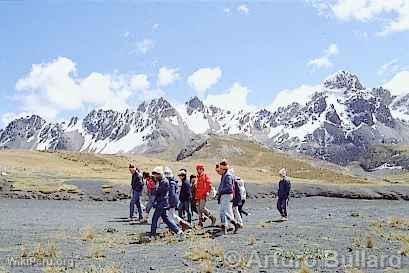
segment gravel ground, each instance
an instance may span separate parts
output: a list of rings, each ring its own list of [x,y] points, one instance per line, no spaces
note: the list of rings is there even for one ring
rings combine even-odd
[[[248,200],[246,206],[251,215],[245,218],[245,228],[240,230],[238,234],[222,235],[217,228],[209,227],[186,236],[185,240],[180,242],[170,236],[147,243],[140,243],[139,234],[149,230],[149,225],[131,225],[125,220],[128,212],[128,201],[106,202],[0,199],[0,260],[5,272],[43,272],[42,264],[54,262],[68,270],[60,272],[75,272],[71,268],[87,272],[93,267],[108,267],[116,264],[124,272],[206,272],[206,266],[212,267],[213,272],[297,272],[299,265],[297,257],[305,256],[312,272],[345,272],[344,265],[353,264],[368,273],[386,272],[409,272],[409,258],[398,254],[403,244],[397,240],[385,240],[371,225],[372,221],[384,220],[391,216],[408,217],[409,202],[400,200],[358,200],[318,197],[290,199],[289,222],[276,222],[278,217],[273,200],[266,198]],[[30,257],[39,243],[46,247],[49,241],[51,246],[56,245],[57,251],[57,258],[45,258],[42,263],[38,261],[28,265],[34,260]],[[383,234],[403,234],[409,237],[409,224],[390,229],[386,222],[378,224],[383,227]],[[210,256],[201,261],[193,261],[187,256],[200,250],[204,253],[206,249]],[[371,248],[367,248],[367,235],[371,234],[375,245]],[[216,213],[217,202],[211,201],[209,206]],[[81,239],[87,232],[94,238],[85,241]],[[336,264],[330,254],[337,252]],[[391,271],[388,265],[401,267]],[[26,253],[28,257],[21,258],[21,253]],[[165,226],[161,225],[161,231],[166,232]],[[220,250],[224,250],[224,254],[220,255]],[[99,259],[95,256],[106,256]]]

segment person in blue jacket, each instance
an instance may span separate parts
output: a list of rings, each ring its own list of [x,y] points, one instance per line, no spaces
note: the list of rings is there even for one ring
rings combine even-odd
[[[187,178],[187,173],[185,169],[180,169],[179,172],[178,176],[181,182],[181,188],[179,196],[179,217],[184,217],[182,216],[186,213],[188,221],[191,225],[192,221],[192,207],[191,209],[192,195],[190,182]]]
[[[159,166],[153,169],[152,173],[157,183],[157,185],[154,191],[155,199],[154,204],[155,202],[155,210],[152,219],[150,236],[157,236],[157,227],[159,218],[162,218],[163,222],[168,226],[171,231],[178,235],[184,234],[175,223],[170,219],[168,215],[169,203],[169,182],[164,176],[163,167]]]
[[[289,196],[290,195],[291,185],[289,178],[287,176],[287,170],[284,168],[279,171],[279,174],[281,178],[279,182],[277,196],[278,197],[277,204],[277,208],[282,218],[281,220],[283,221],[287,221],[288,219],[287,208]]]
[[[234,219],[232,204],[233,206],[233,186],[234,180],[233,176],[229,170],[229,165],[225,160],[219,163],[221,164],[216,165],[216,171],[221,177],[221,181],[218,188],[217,197],[218,201],[220,205],[220,215],[222,228],[227,235],[228,227],[229,223],[232,223],[234,226],[234,233],[238,233],[237,232],[241,225]]]
[[[143,188],[143,180],[138,168],[137,169],[134,165],[130,164],[129,166],[129,170],[132,176],[131,181],[132,193],[132,197],[130,203],[130,213],[129,220],[132,221],[134,216],[134,211],[136,205],[138,212],[139,220],[143,219],[141,204],[140,200]]]

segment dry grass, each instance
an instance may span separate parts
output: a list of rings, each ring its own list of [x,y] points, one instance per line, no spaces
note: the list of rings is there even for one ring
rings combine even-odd
[[[295,273],[312,273],[312,272],[308,267],[304,261],[302,261],[300,267],[300,269]]]
[[[231,162],[235,172],[248,181],[259,183],[269,183],[278,179],[277,172],[282,166],[287,168],[294,182],[328,183],[347,184],[359,184],[382,183],[378,181],[370,181],[365,178],[352,176],[344,169],[337,167],[330,167],[327,163],[319,164],[307,157],[290,155],[279,152],[273,152],[258,144],[231,137],[212,137],[206,147],[191,158],[179,162],[147,157],[138,155],[106,155],[63,151],[59,152],[48,152],[13,150],[0,150],[0,165],[10,170],[10,177],[14,182],[15,189],[24,190],[41,191],[45,193],[51,193],[60,191],[74,193],[79,193],[79,188],[64,184],[67,180],[76,179],[104,180],[114,183],[129,183],[129,173],[127,167],[130,162],[137,162],[137,166],[144,170],[150,170],[157,165],[168,166],[175,170],[182,168],[187,168],[189,172],[194,172],[194,165],[199,161],[203,162],[213,181],[217,181],[221,178],[214,172],[214,163],[224,157]],[[109,188],[105,187],[104,191],[109,192]]]
[[[20,248],[20,257],[22,258],[33,257],[39,260],[41,260],[45,258],[54,258],[58,256],[58,249],[56,243],[53,241],[49,241],[46,246],[41,243],[39,243],[30,251],[31,250],[25,246],[27,245],[22,244]]]
[[[256,243],[257,241],[255,236],[254,235],[250,235],[248,241],[248,245],[251,246],[256,245]]]
[[[214,269],[214,267],[212,261],[208,260],[203,260],[200,264],[199,269],[200,267],[200,272],[203,273],[213,273]]]
[[[391,216],[393,217],[388,218],[387,222],[388,226],[392,228],[407,229],[409,228],[409,219],[407,218],[400,217],[396,216]]]
[[[403,256],[409,257],[409,244],[407,244],[403,246],[400,251],[400,254]]]
[[[86,241],[90,241],[94,239],[95,237],[95,232],[92,226],[88,225],[82,229],[81,234],[81,240]]]
[[[101,258],[105,258],[106,256],[104,248],[100,245],[93,244],[88,248],[88,252],[87,257],[90,258],[97,258],[95,259]]]
[[[372,235],[373,234],[368,234],[367,238],[366,247],[370,249],[374,248],[375,244],[375,240]]]
[[[53,267],[55,266],[49,267],[50,266],[46,267],[43,270],[44,273],[63,273],[67,271],[64,268],[60,267]]]
[[[21,258],[25,258],[29,256],[29,252],[27,248],[23,243],[20,248],[20,256]]]

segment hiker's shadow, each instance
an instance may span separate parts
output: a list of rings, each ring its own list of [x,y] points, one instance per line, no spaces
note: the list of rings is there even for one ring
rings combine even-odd
[[[279,219],[275,220],[271,220],[264,222],[268,224],[269,223],[282,223],[286,221],[284,220]]]

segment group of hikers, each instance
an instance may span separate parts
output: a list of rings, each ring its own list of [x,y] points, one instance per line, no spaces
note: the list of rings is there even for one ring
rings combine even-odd
[[[173,174],[172,170],[168,167],[157,166],[150,172],[142,172],[132,164],[128,165],[131,175],[132,197],[130,203],[130,212],[129,221],[137,221],[142,224],[148,222],[150,212],[154,207],[154,211],[151,221],[151,228],[147,235],[151,237],[157,236],[157,229],[160,217],[172,232],[181,236],[185,230],[193,228],[193,212],[198,215],[198,226],[202,228],[206,220],[210,221],[213,227],[216,223],[216,218],[206,206],[206,202],[213,198],[217,199],[220,206],[220,227],[225,234],[232,230],[235,234],[243,225],[243,215],[250,215],[243,209],[247,195],[244,181],[238,176],[234,175],[227,161],[224,160],[215,165],[215,171],[221,178],[217,191],[213,186],[210,176],[206,172],[203,164],[196,164],[196,174],[188,175],[186,169],[180,169],[177,174],[177,179]],[[279,173],[281,177],[279,184],[277,208],[281,215],[283,221],[287,221],[287,206],[291,185],[285,169],[281,169]],[[142,209],[141,198],[144,187],[146,187],[147,201],[144,209]],[[138,218],[133,217],[137,207]]]

